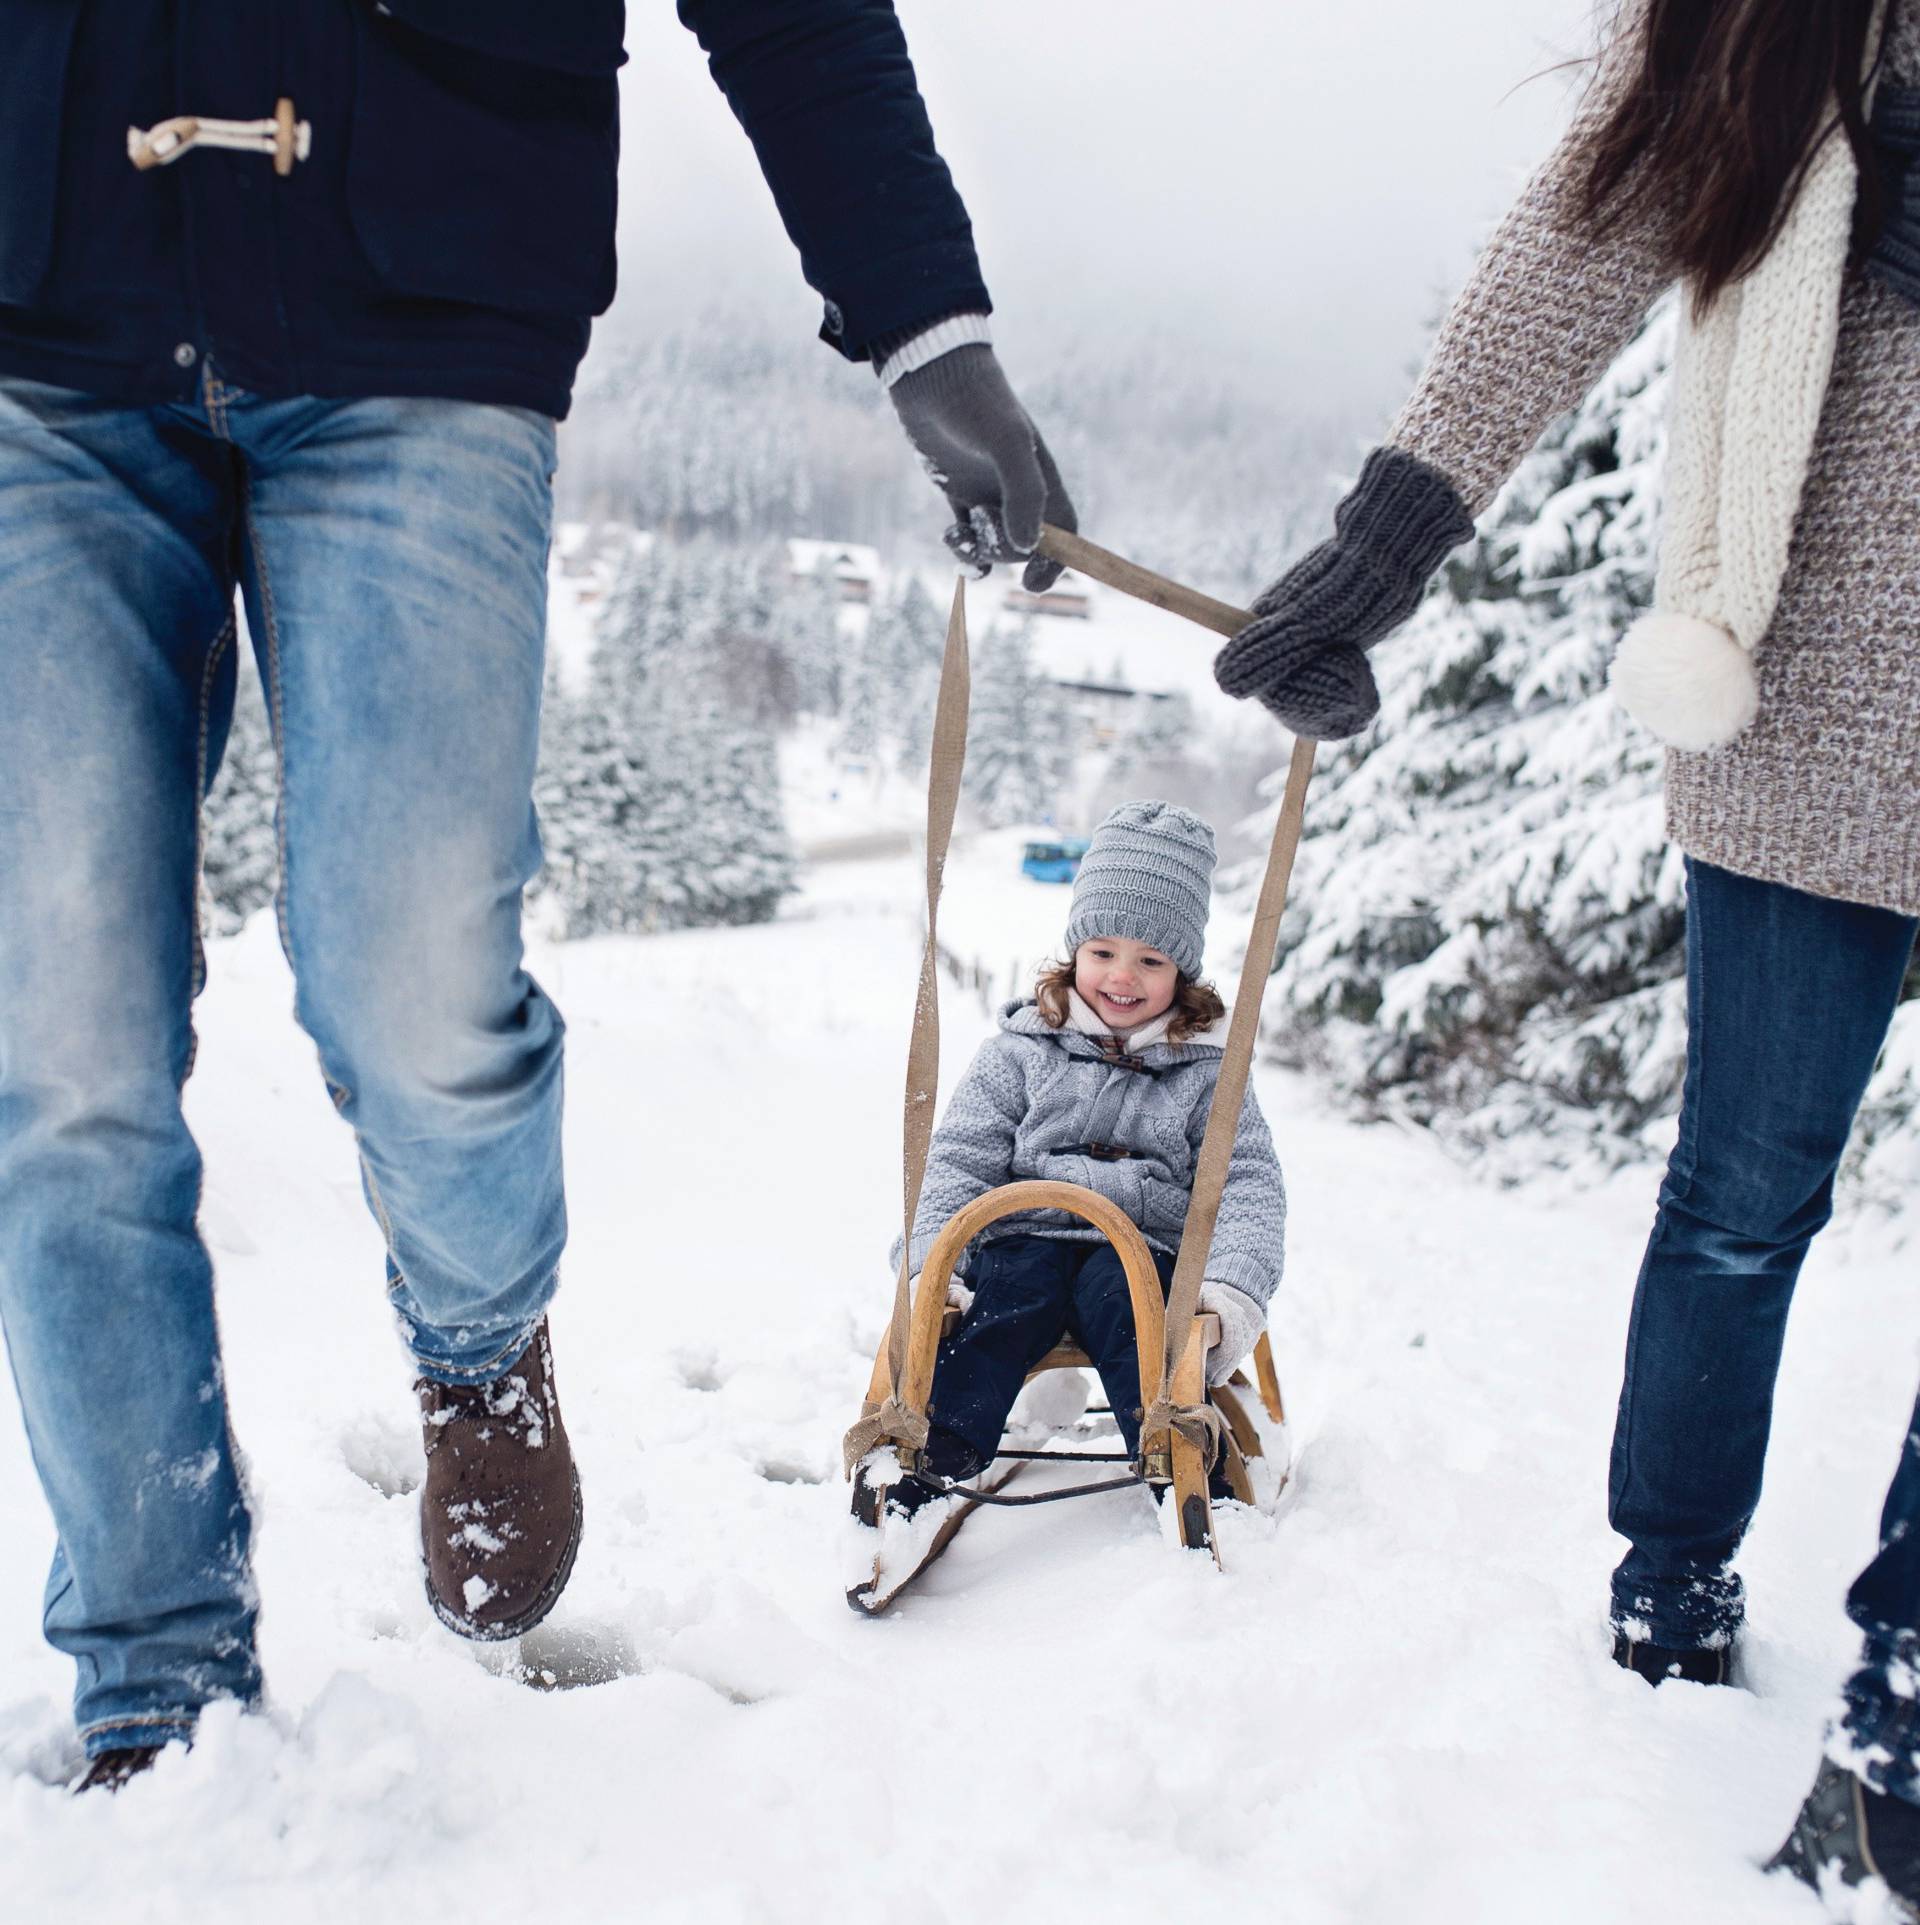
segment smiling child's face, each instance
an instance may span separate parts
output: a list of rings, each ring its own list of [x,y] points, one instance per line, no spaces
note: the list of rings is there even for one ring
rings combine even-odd
[[[1178,969],[1163,953],[1131,939],[1094,937],[1081,944],[1075,954],[1075,989],[1106,1025],[1116,1032],[1131,1030],[1156,1018],[1170,1007],[1178,987]]]

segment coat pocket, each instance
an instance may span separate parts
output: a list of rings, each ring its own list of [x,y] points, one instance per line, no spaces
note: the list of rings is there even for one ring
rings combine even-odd
[[[610,73],[623,63],[624,0],[562,0],[562,4],[529,5],[527,0],[380,0],[378,12],[422,33],[497,58],[589,77]]]
[[[619,5],[598,4],[565,10],[602,23],[599,31],[577,21],[548,31],[517,21],[498,5],[451,6],[447,0],[400,0],[378,9],[363,0],[356,7],[358,67],[347,188],[355,233],[379,281],[395,293],[504,309],[581,316],[603,312],[613,299],[618,150]],[[530,46],[540,59],[517,57]]]
[[[67,66],[79,8],[76,0],[0,0],[0,46],[4,47],[5,88],[0,108],[0,305],[31,305],[45,281],[54,241]]]

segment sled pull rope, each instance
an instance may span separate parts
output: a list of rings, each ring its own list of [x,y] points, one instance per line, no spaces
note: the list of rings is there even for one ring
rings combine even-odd
[[[1199,1155],[1165,1317],[1159,1391],[1141,1415],[1142,1465],[1177,1431],[1200,1451],[1211,1470],[1224,1444],[1225,1420],[1208,1402],[1185,1406],[1174,1401],[1171,1386],[1194,1319],[1240,1119],[1258,1033],[1261,1004],[1272,969],[1303,821],[1317,743],[1296,737],[1242,967],[1208,1121]],[[1038,551],[1094,580],[1230,638],[1254,619],[1250,614],[1141,568],[1069,531],[1045,525]]]
[[[970,672],[963,578],[956,581],[945,646],[931,745],[926,845],[926,936],[910,1041],[903,1111],[903,1241],[888,1338],[886,1396],[848,1431],[842,1448],[847,1476],[865,1455],[885,1442],[917,1454],[927,1440],[928,1418],[902,1401],[912,1316],[910,1281],[913,1233],[933,1129],[939,1070],[939,1017],[937,911],[965,761],[970,693]]]

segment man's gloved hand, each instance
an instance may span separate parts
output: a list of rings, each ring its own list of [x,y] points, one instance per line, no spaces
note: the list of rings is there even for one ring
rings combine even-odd
[[[1244,1359],[1251,1353],[1267,1324],[1264,1309],[1243,1290],[1219,1280],[1204,1280],[1197,1300],[1200,1313],[1212,1313],[1220,1320],[1221,1340],[1209,1353],[1207,1359],[1207,1381],[1210,1388],[1226,1382]]]
[[[1254,619],[1215,658],[1216,680],[1230,696],[1255,697],[1294,734],[1324,742],[1358,734],[1379,710],[1378,690],[1364,653],[1412,615],[1434,571],[1450,550],[1471,536],[1474,522],[1455,487],[1437,470],[1399,449],[1379,448],[1369,454],[1354,488],[1335,511],[1335,535],[1295,564],[1253,603]]]
[[[1052,457],[1008,383],[991,346],[977,341],[953,348],[901,374],[881,369],[902,425],[932,479],[943,490],[956,520],[944,538],[952,551],[984,576],[991,563],[1026,559],[1023,586],[1035,594],[1049,588],[1061,573],[1061,564],[1034,553],[1043,520],[1068,530],[1077,528],[1077,518]]]

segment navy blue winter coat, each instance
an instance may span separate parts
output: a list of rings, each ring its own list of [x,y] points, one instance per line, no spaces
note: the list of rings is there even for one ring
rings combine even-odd
[[[563,416],[591,322],[612,300],[623,0],[0,0],[0,371],[142,404],[190,397],[210,355],[227,381],[267,396],[435,395],[520,405]],[[964,208],[936,150],[891,0],[679,0],[756,151],[809,280],[825,299],[824,335],[855,360],[878,338],[987,301]],[[283,180],[264,157],[198,149],[163,169],[135,171],[125,134],[182,113],[257,120],[285,95],[312,126],[312,155]]]

